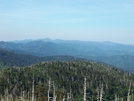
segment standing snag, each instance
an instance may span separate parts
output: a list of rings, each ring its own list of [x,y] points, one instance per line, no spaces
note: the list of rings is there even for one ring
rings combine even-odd
[[[33,75],[33,79],[32,88],[32,101],[34,101],[34,77]]]
[[[84,101],[86,101],[86,77],[84,77]]]

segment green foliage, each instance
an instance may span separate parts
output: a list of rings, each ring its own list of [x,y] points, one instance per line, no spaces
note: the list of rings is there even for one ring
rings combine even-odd
[[[103,84],[103,89],[104,95],[103,93],[103,98],[108,100],[109,101],[113,101],[115,97],[115,94],[118,94],[120,98],[124,98],[124,100],[127,96],[129,85],[131,81],[132,85],[134,82],[134,75],[131,74],[127,72],[125,72],[116,68],[114,68],[104,64],[99,64],[94,62],[88,61],[74,61],[66,62],[52,61],[50,62],[45,62],[36,64],[28,67],[18,68],[8,68],[1,71],[0,76],[0,95],[5,95],[5,89],[8,89],[8,93],[13,95],[14,96],[21,96],[21,92],[24,91],[26,96],[31,96],[32,94],[32,86],[33,78],[34,76],[35,98],[39,101],[46,101],[43,99],[47,99],[48,83],[48,81],[51,77],[51,81],[53,81],[54,82],[57,99],[63,99],[63,97],[67,98],[68,94],[69,92],[70,94],[70,88],[71,90],[73,99],[75,99],[75,101],[82,101],[83,93],[83,85],[84,81],[83,80],[86,75],[87,81],[87,89],[88,97],[90,97],[86,99],[96,101],[97,97],[97,88],[99,92],[101,86],[99,85]],[[53,97],[53,87],[52,85],[50,93],[50,97]],[[131,88],[132,89],[134,89],[133,84]],[[132,95],[132,90],[131,93]]]
[[[34,92],[36,100],[37,101],[47,101],[47,96],[46,98],[47,94],[47,90],[44,86],[40,84],[41,85],[37,85],[35,88],[35,94]]]
[[[41,61],[42,60],[38,57],[27,55],[22,54],[13,52],[12,51],[4,50],[0,49],[0,61],[3,65],[4,66],[25,66],[33,64]],[[1,66],[0,66],[1,68],[3,67]]]

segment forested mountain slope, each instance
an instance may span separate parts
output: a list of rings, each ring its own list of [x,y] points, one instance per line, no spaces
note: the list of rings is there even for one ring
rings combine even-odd
[[[56,60],[60,61],[64,61],[79,60],[84,60],[81,58],[79,58],[71,56],[64,55],[62,56],[51,56],[39,57],[25,54],[17,53],[12,51],[0,49],[0,65],[3,65],[1,66],[0,67],[1,68],[5,68],[2,66],[18,66],[16,67],[28,66],[39,62],[48,61],[55,61],[53,60],[57,61]]]
[[[118,55],[114,56],[105,56],[91,57],[90,56],[85,58],[87,59],[95,61],[102,62],[115,66],[118,68],[122,69],[123,70],[128,71],[134,74],[134,56],[132,55]]]
[[[87,100],[97,101],[97,97],[99,99],[100,95],[104,99],[108,101],[115,101],[116,97],[119,101],[119,99],[123,99],[123,101],[127,101],[127,98],[132,99],[133,99],[134,93],[133,91],[134,87],[134,75],[131,74],[110,66],[93,62],[87,61],[80,61],[62,62],[57,61],[53,62],[45,62],[36,64],[28,67],[18,68],[9,68],[5,69],[0,72],[0,94],[3,99],[8,96],[8,98],[11,97],[7,95],[12,95],[12,98],[16,99],[18,98],[29,99],[28,101],[32,98],[36,99],[36,101],[47,101],[48,99],[48,94],[49,92],[49,97],[53,98],[56,96],[57,101],[63,100],[64,98],[67,99],[71,99],[74,101],[83,101],[84,89],[84,78],[86,78],[86,86]],[[51,86],[48,86],[50,82]]]
[[[39,57],[28,55],[17,53],[16,53],[12,51],[4,50],[0,49],[0,61],[4,64],[2,65],[13,66],[25,66],[33,64],[41,61],[41,59]]]

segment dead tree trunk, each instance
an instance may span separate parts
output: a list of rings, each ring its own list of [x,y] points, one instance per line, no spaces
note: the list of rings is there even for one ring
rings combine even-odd
[[[47,97],[48,95],[48,101],[51,101],[51,99],[54,101],[56,101],[57,95],[56,97],[55,88],[54,82],[51,81],[51,79],[49,79],[48,84],[48,92]],[[53,89],[53,96],[51,98],[50,94],[50,92],[51,94]],[[52,86],[52,90],[51,88]]]
[[[34,77],[33,75],[33,79],[32,88],[32,101],[34,101]]]
[[[63,100],[61,101],[65,101],[65,96],[63,96]]]
[[[51,79],[49,79],[48,84],[48,101],[50,101],[50,97],[49,96],[51,83]]]
[[[84,101],[86,101],[86,77],[84,77]]]
[[[130,95],[131,83],[130,84],[128,92],[127,101],[130,101]]]
[[[100,101],[102,101],[103,93],[103,84],[101,85],[100,96]]]
[[[68,92],[67,97],[67,101],[70,101],[70,97]]]
[[[72,95],[71,86],[70,89],[70,101],[72,101]]]
[[[55,86],[53,81],[53,101],[56,101],[56,97],[57,97],[55,93]]]
[[[99,97],[100,93],[98,87],[97,88],[97,101],[99,101]]]
[[[115,96],[115,101],[119,101],[119,97],[116,93]]]

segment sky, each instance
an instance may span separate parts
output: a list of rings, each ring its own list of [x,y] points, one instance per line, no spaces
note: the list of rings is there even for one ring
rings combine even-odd
[[[31,39],[46,38],[57,39],[72,40],[95,41],[109,41],[128,44],[133,44],[134,46],[134,0],[37,0],[0,0],[0,41],[7,41],[16,40]]]

